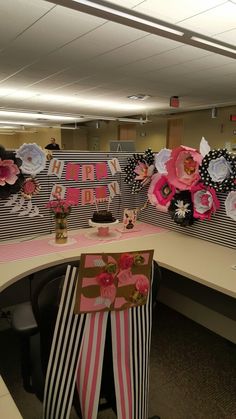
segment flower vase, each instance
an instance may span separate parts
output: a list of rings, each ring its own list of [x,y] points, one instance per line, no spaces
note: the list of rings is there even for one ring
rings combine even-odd
[[[55,242],[58,244],[63,244],[67,243],[68,236],[67,225],[67,217],[55,217]]]

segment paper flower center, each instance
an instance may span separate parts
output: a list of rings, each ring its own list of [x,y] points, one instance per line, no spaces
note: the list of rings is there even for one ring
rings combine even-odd
[[[192,156],[189,156],[185,158],[184,163],[184,170],[187,175],[191,175],[195,173],[197,164],[196,160],[195,162]]]

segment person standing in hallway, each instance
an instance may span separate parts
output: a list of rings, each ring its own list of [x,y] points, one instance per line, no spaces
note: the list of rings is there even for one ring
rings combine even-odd
[[[60,150],[60,147],[56,142],[55,138],[51,137],[50,142],[45,148],[45,149],[52,150]]]

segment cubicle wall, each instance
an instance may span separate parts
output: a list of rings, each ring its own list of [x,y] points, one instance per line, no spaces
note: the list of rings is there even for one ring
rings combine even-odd
[[[159,225],[178,232],[189,235],[212,242],[232,248],[236,248],[236,222],[227,216],[226,215],[224,203],[228,193],[216,193],[221,206],[217,213],[213,215],[210,221],[206,221],[196,220],[192,226],[186,227],[182,227],[178,225],[171,220],[169,215],[163,212],[156,210],[157,209],[150,204],[140,215],[140,220],[157,225]],[[141,195],[136,197],[136,206],[142,206],[145,197]]]
[[[77,163],[81,165],[90,164],[95,164],[101,162],[107,162],[116,156],[119,161],[122,170],[126,164],[126,160],[130,153],[94,153],[70,151],[54,151],[53,158],[60,160],[64,162],[64,166],[60,179],[55,175],[48,175],[49,161],[47,162],[46,169],[37,175],[36,178],[41,187],[40,193],[32,198],[33,205],[38,207],[40,216],[30,217],[22,214],[27,202],[24,205],[20,211],[14,212],[14,205],[6,206],[7,200],[0,200],[0,240],[5,240],[14,239],[28,235],[39,235],[48,234],[54,231],[54,221],[50,212],[46,207],[46,203],[49,201],[52,189],[55,184],[59,184],[66,187],[77,188],[83,189],[90,188],[95,188],[99,186],[107,185],[112,182],[117,181],[120,188],[120,195],[115,195],[110,205],[110,209],[116,218],[122,219],[123,209],[132,205],[132,198],[130,195],[129,188],[123,181],[123,172],[118,172],[112,176],[111,171],[107,167],[107,177],[100,180],[90,181],[82,181],[81,173],[79,174],[78,181],[70,180],[66,180],[66,167],[67,163]],[[80,198],[78,206],[74,207],[68,219],[69,229],[75,229],[88,227],[88,220],[96,209],[95,205],[87,204],[82,206]],[[107,208],[107,202],[98,204],[99,209],[103,209]],[[19,197],[17,201],[19,204],[20,194],[18,194]]]
[[[115,217],[121,220],[124,208],[129,207],[129,208],[142,207],[146,200],[147,196],[147,188],[136,195],[131,195],[129,186],[124,183],[125,174],[123,170],[131,153],[118,152],[106,153],[94,153],[70,151],[60,151],[52,153],[54,158],[65,161],[65,163],[61,178],[58,178],[54,175],[48,175],[48,161],[46,169],[36,177],[41,186],[40,194],[34,197],[32,201],[39,209],[41,216],[31,217],[22,215],[22,211],[12,212],[14,206],[5,206],[6,200],[0,200],[0,240],[6,240],[19,238],[28,235],[41,235],[51,233],[54,229],[54,225],[52,217],[45,206],[49,199],[54,183],[61,184],[67,187],[92,188],[99,186],[107,185],[112,182],[117,181],[119,185],[121,194],[115,196],[111,203],[110,207]],[[149,204],[144,210],[139,213],[139,219],[146,222],[157,225],[189,235],[230,247],[236,248],[236,223],[225,214],[224,202],[226,197],[225,193],[217,193],[221,203],[221,207],[213,217],[211,221],[196,221],[194,225],[190,227],[180,227],[171,220],[168,214],[159,211]],[[106,162],[115,157],[118,159],[122,170],[121,174],[118,172],[113,176],[108,168],[108,177],[101,180],[82,182],[81,177],[76,182],[72,180],[66,180],[65,175],[66,163],[71,162],[79,163],[79,165]],[[80,201],[78,206],[73,208],[69,220],[69,229],[76,229],[88,226],[88,220],[91,216],[96,206],[88,204],[83,206]],[[106,204],[100,204],[100,208],[105,208]]]

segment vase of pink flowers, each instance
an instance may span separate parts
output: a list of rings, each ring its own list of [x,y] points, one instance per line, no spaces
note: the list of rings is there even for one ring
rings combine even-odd
[[[57,195],[52,196],[55,198],[47,203],[46,207],[49,208],[54,217],[55,221],[55,242],[58,244],[64,244],[67,242],[68,238],[68,217],[71,211],[72,203],[68,201],[62,199]]]

